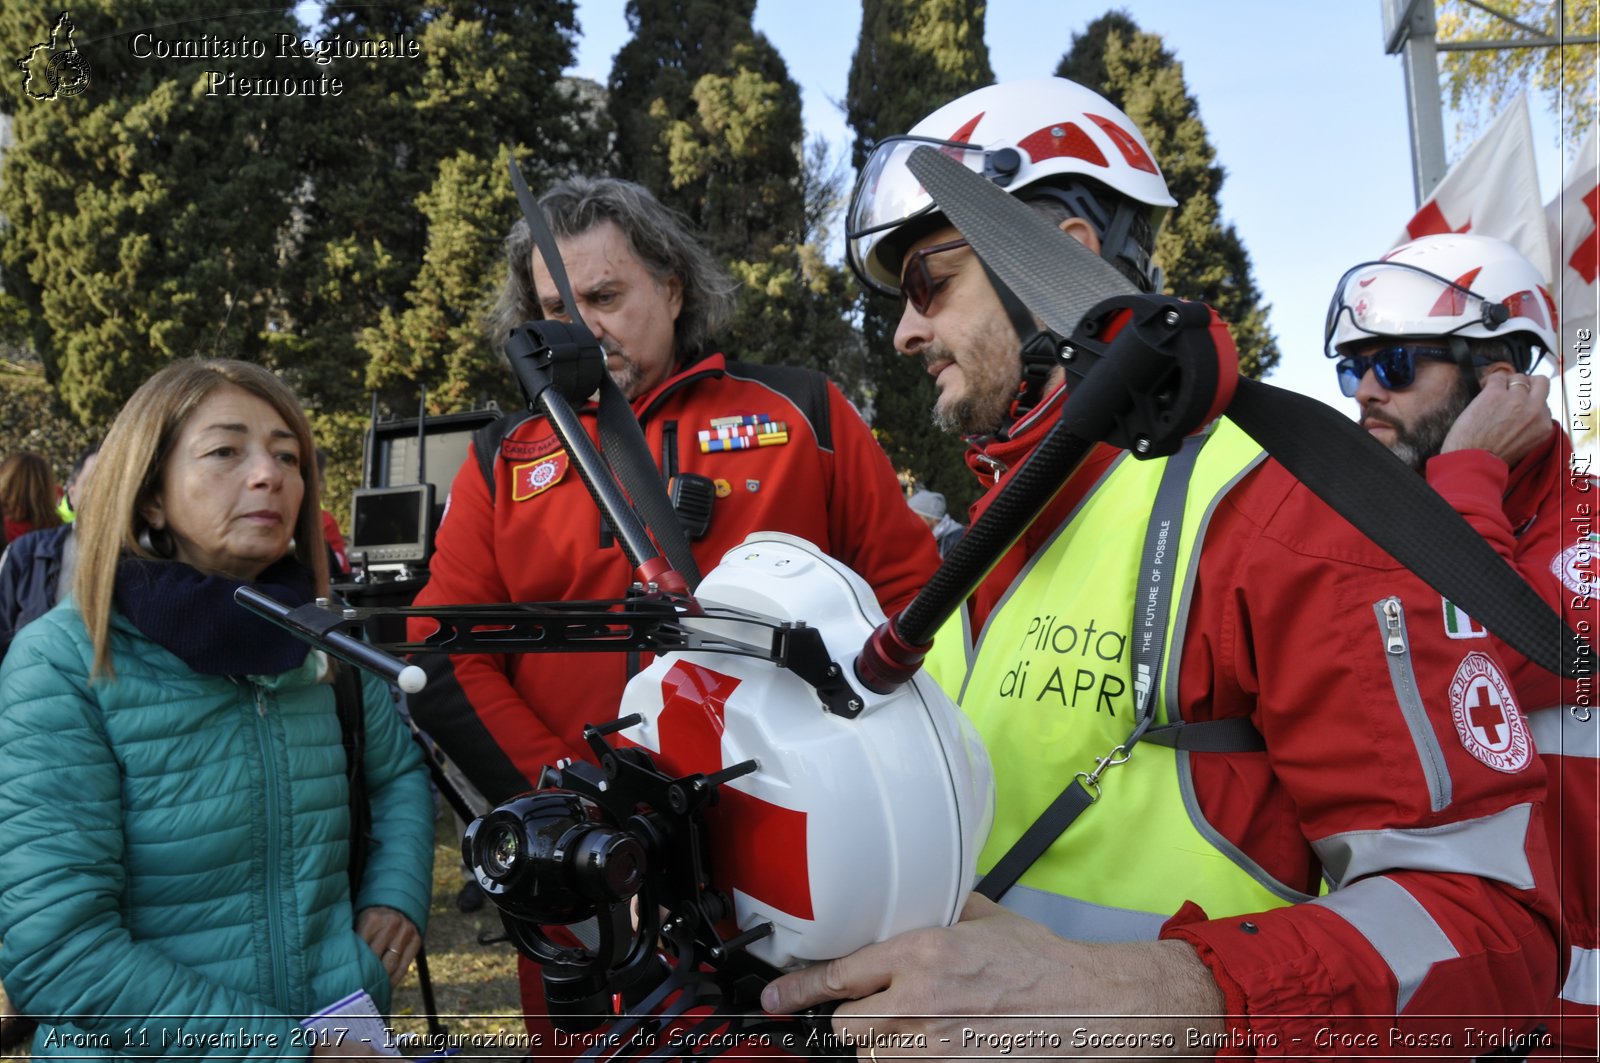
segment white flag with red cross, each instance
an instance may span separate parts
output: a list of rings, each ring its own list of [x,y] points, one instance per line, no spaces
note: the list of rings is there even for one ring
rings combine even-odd
[[[1395,241],[1396,245],[1425,236],[1455,231],[1495,237],[1513,245],[1550,279],[1553,260],[1547,223],[1539,187],[1529,112],[1525,94],[1520,94],[1449,171]]]
[[[1550,245],[1557,249],[1560,266],[1553,278],[1552,292],[1559,308],[1563,339],[1569,344],[1582,328],[1587,328],[1592,338],[1596,329],[1597,274],[1600,270],[1600,235],[1597,231],[1597,217],[1600,213],[1600,164],[1597,160],[1597,137],[1592,127],[1565,178],[1562,190],[1546,207]]]

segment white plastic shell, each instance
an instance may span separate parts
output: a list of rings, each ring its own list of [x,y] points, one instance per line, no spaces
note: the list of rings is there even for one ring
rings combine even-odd
[[[738,853],[710,870],[714,883],[735,899],[735,921],[741,931],[770,920],[776,931],[749,947],[753,954],[780,968],[834,958],[905,931],[954,923],[975,881],[975,865],[993,816],[993,779],[986,751],[965,716],[925,673],[888,695],[876,695],[854,681],[854,659],[884,617],[870,588],[859,576],[803,539],[778,533],[755,533],[726,555],[695,592],[698,600],[817,628],[863,703],[861,715],[850,719],[827,712],[814,689],[793,673],[759,659],[704,651],[660,656],[628,685],[619,714],[639,713],[645,722],[619,734],[655,754],[670,773],[709,772],[753,758],[760,768],[725,786],[743,795],[720,804],[716,853]],[[694,621],[719,634],[765,645],[767,632],[740,622]],[[663,722],[669,692],[687,687],[727,692],[719,711],[712,697],[690,708],[681,695]],[[719,763],[682,763],[688,749],[720,749]],[[761,822],[783,823],[783,830],[762,829]]]

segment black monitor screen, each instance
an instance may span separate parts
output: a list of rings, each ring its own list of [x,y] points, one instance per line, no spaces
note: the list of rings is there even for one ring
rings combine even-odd
[[[408,493],[399,494],[371,496],[358,500],[354,515],[355,519],[352,542],[359,545],[400,544],[421,541],[420,513],[415,495]]]
[[[431,529],[425,516],[431,507],[432,488],[429,484],[401,487],[357,490],[353,504],[353,523],[350,545],[351,551],[365,551],[369,563],[399,562],[418,563],[426,561],[431,537]]]

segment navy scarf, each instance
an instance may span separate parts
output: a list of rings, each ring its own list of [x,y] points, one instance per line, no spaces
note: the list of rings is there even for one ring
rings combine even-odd
[[[245,581],[203,573],[184,563],[127,557],[119,562],[114,593],[114,604],[143,634],[179,658],[193,670],[204,675],[272,675],[293,669],[303,662],[309,647],[286,631],[233,601],[234,590]],[[265,570],[253,585],[256,589],[294,608],[313,600],[312,574],[290,554]]]

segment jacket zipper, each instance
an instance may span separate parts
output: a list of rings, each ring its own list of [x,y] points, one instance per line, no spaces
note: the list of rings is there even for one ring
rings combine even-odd
[[[278,787],[274,783],[273,756],[265,693],[259,684],[251,682],[256,711],[254,722],[263,771],[266,854],[265,860],[268,934],[276,1006],[292,1011],[287,980],[287,952],[281,920],[281,894],[280,811]]]
[[[1394,693],[1413,741],[1428,788],[1431,809],[1436,812],[1448,808],[1453,798],[1450,775],[1416,680],[1402,601],[1392,596],[1374,604]]]

